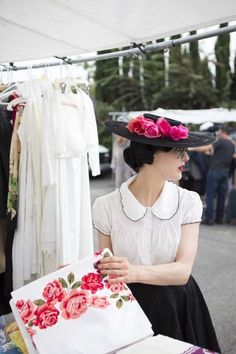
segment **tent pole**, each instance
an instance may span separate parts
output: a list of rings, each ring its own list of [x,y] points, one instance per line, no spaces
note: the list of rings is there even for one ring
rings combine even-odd
[[[93,61],[97,61],[104,60],[121,57],[130,56],[134,56],[151,52],[164,50],[183,44],[188,43],[199,40],[209,38],[223,34],[232,32],[236,31],[236,25],[215,29],[204,33],[196,34],[177,39],[160,42],[144,46],[145,45],[133,43],[134,48],[112,52],[113,53],[108,53],[74,59],[67,58],[68,62],[64,61],[61,63],[55,62],[46,64],[46,63],[35,64],[30,67],[33,68],[40,68],[62,65],[75,64]],[[14,70],[27,70],[29,66],[21,66],[11,65],[6,68],[6,64],[0,64],[0,65],[4,67],[1,71]],[[62,57],[65,59],[67,57]]]

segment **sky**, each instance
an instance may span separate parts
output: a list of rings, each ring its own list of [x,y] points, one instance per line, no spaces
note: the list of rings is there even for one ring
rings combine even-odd
[[[46,74],[50,79],[61,79],[64,77],[72,76],[73,77],[81,78],[81,80],[86,80],[88,75],[87,71],[83,69],[83,65],[79,64],[75,64],[71,65],[59,65],[56,67],[50,67],[46,65],[44,68],[38,69],[13,71],[9,72],[1,72],[1,66],[0,69],[0,82],[4,83],[22,81],[28,80],[31,78],[37,78]],[[213,74],[215,73],[215,69],[214,60],[215,62],[214,48],[217,37],[213,37],[199,41],[199,46],[200,54],[201,58],[207,56],[210,61],[209,66]],[[234,67],[234,61],[236,50],[236,32],[232,32],[230,35],[230,64],[232,72]],[[47,63],[54,62],[57,60],[54,58],[49,58],[51,59],[29,61],[27,62],[21,62],[20,65],[25,65],[29,66],[36,63]],[[217,26],[212,26],[197,31],[197,33],[200,33],[219,28]],[[230,25],[235,25],[236,21],[228,23]],[[188,33],[184,33],[183,36],[189,35]],[[97,53],[90,53],[93,55]],[[184,45],[188,47],[188,44]],[[88,64],[92,66],[92,63]],[[86,53],[86,58],[88,55]],[[60,63],[60,60],[57,61]]]

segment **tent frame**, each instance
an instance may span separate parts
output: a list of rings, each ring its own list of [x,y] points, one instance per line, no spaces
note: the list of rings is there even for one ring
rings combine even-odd
[[[183,38],[173,39],[151,44],[145,46],[143,43],[139,44],[132,42],[133,48],[125,50],[121,50],[110,53],[100,54],[92,56],[78,58],[76,59],[72,59],[65,57],[61,57],[55,56],[55,58],[63,60],[61,63],[57,62],[33,64],[30,69],[37,68],[41,68],[61,65],[76,64],[88,62],[93,61],[97,61],[111,59],[120,57],[133,56],[135,59],[139,54],[144,55],[147,53],[151,52],[164,50],[164,52],[168,51],[170,48],[187,43],[204,39],[236,31],[236,25],[232,25],[198,34],[187,36]],[[16,66],[12,61],[8,67],[4,64],[0,64],[4,68],[0,71],[7,71],[11,70],[15,71],[20,70],[25,70],[29,69],[28,65]]]

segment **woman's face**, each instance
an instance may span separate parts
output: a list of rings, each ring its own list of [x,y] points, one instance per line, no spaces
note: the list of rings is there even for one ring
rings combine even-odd
[[[152,165],[154,169],[159,173],[164,180],[180,180],[182,177],[182,173],[184,169],[184,167],[189,158],[187,151],[188,151],[187,148],[173,148],[172,150],[168,152],[158,151],[154,154],[154,160]]]

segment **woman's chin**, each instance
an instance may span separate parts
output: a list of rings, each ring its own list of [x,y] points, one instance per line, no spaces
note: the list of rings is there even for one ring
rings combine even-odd
[[[182,172],[178,172],[176,176],[176,179],[174,180],[178,181],[181,180],[182,176]]]

